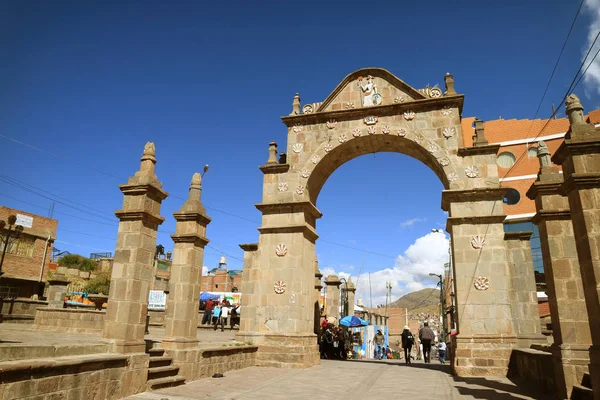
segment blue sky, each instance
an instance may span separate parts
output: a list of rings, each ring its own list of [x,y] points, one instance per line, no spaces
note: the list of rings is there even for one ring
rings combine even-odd
[[[261,201],[262,174],[257,167],[266,161],[269,141],[276,140],[285,149],[286,129],[279,117],[290,113],[293,95],[298,91],[304,103],[322,101],[349,72],[369,66],[385,68],[415,88],[442,83],[445,72],[454,73],[457,91],[466,95],[463,115],[483,118],[532,118],[577,9],[578,1],[508,1],[500,2],[463,1],[458,6],[442,0],[407,6],[400,2],[195,2],[35,2],[1,2],[0,7],[0,142],[3,158],[0,170],[0,204],[47,216],[52,199],[71,205],[56,203],[54,216],[60,221],[56,248],[84,254],[114,250],[117,226],[113,212],[121,207],[122,196],[117,187],[136,171],[145,141],[155,141],[157,154],[157,175],[171,196],[163,203],[162,214],[167,219],[160,229],[158,242],[172,249],[173,214],[186,196],[191,176],[208,163],[211,167],[205,177],[203,199],[213,220],[208,229],[211,247],[206,249],[205,265],[212,269],[224,253],[231,268],[241,268],[243,254],[237,244],[257,241],[260,215],[253,205]],[[447,253],[447,241],[430,230],[445,227],[445,214],[440,210],[442,186],[437,177],[420,162],[400,154],[377,153],[357,158],[335,171],[322,190],[317,205],[325,216],[318,222],[318,259],[325,272],[361,274],[359,292],[364,297],[368,271],[374,280],[374,295],[380,300],[385,280],[395,281],[394,296],[434,283],[426,278],[429,272],[439,272]],[[568,87],[598,27],[598,1],[588,1],[575,26],[538,117],[547,118]],[[599,107],[600,69],[596,63],[576,90],[588,110]],[[17,182],[45,196],[41,196],[6,182]]]

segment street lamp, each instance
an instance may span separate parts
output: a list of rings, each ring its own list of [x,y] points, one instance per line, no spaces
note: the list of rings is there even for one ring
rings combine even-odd
[[[389,296],[389,302],[391,306],[391,298],[392,282],[390,282],[386,281],[386,301],[385,316],[387,317],[388,299]]]
[[[436,277],[439,279],[438,285],[440,286],[440,303],[441,311],[440,316],[442,319],[442,331],[441,338],[445,343],[446,329],[446,319],[444,314],[445,306],[444,286],[443,277],[441,274],[429,273],[429,276]]]
[[[2,255],[0,262],[0,276],[3,275],[2,267],[7,250],[9,242],[12,239],[17,240],[23,231],[24,227],[20,225],[16,225],[17,218],[16,215],[10,215],[8,218],[8,228],[6,238],[2,238],[0,235],[0,238],[4,244]],[[0,221],[0,231],[4,230],[6,225],[6,221]],[[11,227],[15,226],[14,231]]]
[[[209,167],[209,164],[206,164],[203,169],[203,171],[201,175],[201,178],[203,178],[204,174],[208,171]]]

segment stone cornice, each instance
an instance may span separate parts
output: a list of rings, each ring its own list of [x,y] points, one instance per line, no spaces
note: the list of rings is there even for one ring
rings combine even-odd
[[[121,190],[124,195],[141,195],[148,194],[148,195],[156,198],[161,201],[168,197],[168,193],[155,185],[149,184],[125,184],[119,185],[119,189]]]
[[[498,144],[489,144],[485,145],[468,147],[460,147],[457,152],[458,156],[463,157],[473,156],[478,155],[486,155],[497,154],[497,153],[501,146]]]
[[[239,246],[243,251],[248,252],[253,252],[258,250],[258,243],[250,243],[246,244],[239,244]]]
[[[157,225],[164,223],[165,218],[159,215],[155,215],[148,212],[144,210],[116,210],[115,215],[122,221],[147,221]]]
[[[574,173],[569,176],[565,177],[566,178],[560,189],[561,193],[565,195],[575,189],[579,190],[584,189],[593,189],[600,188],[600,173],[596,172],[597,173]]]
[[[442,209],[445,211],[449,211],[449,205],[453,202],[463,202],[486,201],[494,201],[503,199],[508,188],[499,187],[497,188],[487,188],[469,189],[447,190],[442,190]]]
[[[472,216],[466,217],[447,217],[446,231],[450,232],[451,227],[455,225],[463,225],[467,224],[472,225],[491,224],[498,223],[503,223],[507,215],[502,214],[503,215]]]
[[[201,212],[195,212],[185,211],[183,212],[174,212],[173,215],[177,222],[188,221],[194,221],[204,226],[208,225],[212,221],[210,217],[205,214]]]
[[[291,165],[287,164],[274,164],[272,165],[267,165],[259,166],[259,168],[263,173],[264,174],[277,174],[289,172],[288,171]]]
[[[356,108],[354,109],[319,112],[280,117],[286,126],[290,127],[296,124],[307,125],[311,124],[324,123],[331,119],[342,120],[348,120],[361,119],[368,116],[374,116],[381,117],[401,114],[407,111],[423,112],[440,109],[446,106],[455,106],[459,108],[459,114],[462,113],[462,107],[464,100],[464,95],[456,95],[437,98],[420,99],[408,102],[386,105]]]
[[[550,195],[558,195],[561,186],[563,182],[562,175],[560,180],[544,182],[539,181],[535,181],[527,191],[526,195],[529,199],[534,200],[539,196]]]
[[[505,232],[504,237],[505,240],[516,240],[529,241],[533,233],[533,231],[518,231],[514,232]]]
[[[582,138],[573,138],[564,140],[551,158],[552,162],[558,165],[562,165],[562,164],[568,155],[576,155],[595,154],[600,153],[600,134],[598,137],[592,138],[588,137]]]
[[[556,209],[552,210],[538,210],[534,217],[532,219],[533,224],[538,224],[543,221],[566,220],[571,220],[571,214],[569,209]]]
[[[317,240],[319,236],[312,228],[307,225],[287,225],[289,226],[269,227],[259,227],[258,229],[261,234],[267,234],[290,233],[303,233],[304,237],[313,242]]]
[[[301,211],[316,218],[321,218],[322,214],[311,201],[305,201],[303,202],[297,202],[275,203],[263,203],[255,204],[255,207],[265,215],[274,214],[289,213],[300,212]]]
[[[175,234],[171,235],[172,240],[176,243],[192,243],[199,247],[203,248],[209,243],[209,239],[198,234],[191,233],[193,234]]]

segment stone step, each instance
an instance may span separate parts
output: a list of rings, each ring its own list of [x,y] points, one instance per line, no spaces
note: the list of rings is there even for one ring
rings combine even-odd
[[[148,382],[156,379],[170,377],[178,375],[179,367],[170,365],[166,366],[148,368]]]
[[[150,357],[149,362],[149,368],[154,368],[159,367],[170,366],[172,362],[172,357],[162,356],[159,356],[155,357]]]
[[[592,389],[590,374],[588,373],[584,373],[584,377],[583,375],[581,386]]]
[[[178,375],[168,377],[149,380],[147,384],[149,389],[154,390],[162,388],[178,386],[185,383],[185,377]]]
[[[152,348],[150,349],[149,349],[145,352],[151,357],[161,357],[164,355],[165,351],[164,349],[156,348]]]
[[[592,389],[583,386],[577,385],[576,384],[573,388],[571,396],[571,400],[593,400],[594,398]]]

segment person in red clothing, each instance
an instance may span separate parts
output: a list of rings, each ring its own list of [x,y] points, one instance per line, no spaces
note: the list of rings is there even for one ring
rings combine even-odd
[[[209,298],[205,306],[205,311],[202,320],[202,325],[204,325],[208,323],[210,325],[212,321],[211,322],[212,311],[214,307],[214,303],[212,299]]]

